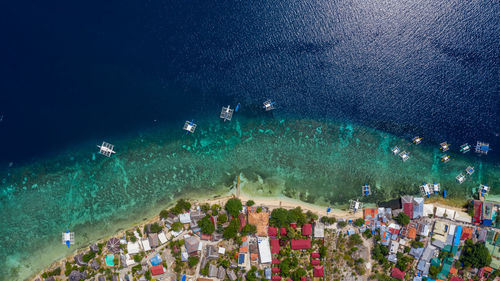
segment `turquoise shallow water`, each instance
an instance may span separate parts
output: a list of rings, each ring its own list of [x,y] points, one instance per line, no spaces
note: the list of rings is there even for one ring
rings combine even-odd
[[[447,189],[450,197],[469,197],[473,189],[481,183],[492,186],[491,195],[500,194],[500,168],[498,164],[472,154],[465,156],[451,153],[453,160],[446,164],[440,163],[438,144],[424,143],[416,147],[408,141],[382,132],[354,125],[307,120],[247,119],[238,116],[230,123],[212,119],[198,123],[198,128],[194,135],[184,135],[180,128],[165,128],[109,141],[115,144],[117,154],[109,159],[95,153],[93,145],[76,147],[51,158],[2,171],[0,190],[0,245],[3,254],[0,258],[0,275],[10,280],[22,280],[54,261],[70,253],[60,241],[60,233],[69,228],[76,232],[76,247],[84,246],[94,240],[111,234],[156,213],[176,197],[198,195],[208,196],[226,191],[231,187],[236,176],[241,173],[250,181],[260,182],[262,186],[305,201],[342,206],[350,199],[360,197],[362,184],[367,183],[372,186],[373,195],[366,200],[373,202],[389,199],[407,193],[417,193],[421,181],[438,182]],[[454,177],[468,165],[476,166],[476,173],[462,185],[457,184]],[[404,163],[389,150],[397,144],[411,153],[411,159]]]

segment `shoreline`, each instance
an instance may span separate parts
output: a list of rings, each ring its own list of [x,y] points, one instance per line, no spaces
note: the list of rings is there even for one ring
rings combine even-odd
[[[300,200],[283,196],[271,196],[265,197],[252,195],[247,192],[234,188],[225,193],[219,194],[212,196],[204,196],[194,199],[185,199],[194,205],[209,204],[218,204],[222,207],[227,200],[235,197],[240,199],[243,204],[250,200],[254,200],[256,206],[261,205],[266,206],[271,210],[278,208],[292,209],[296,207],[301,207],[303,211],[310,211],[322,216],[334,217],[346,219],[355,219],[363,217],[363,212],[359,211],[355,213],[337,208],[331,207],[331,210],[327,215],[326,210],[326,206],[304,202]],[[45,272],[52,270],[57,267],[61,267],[61,270],[64,270],[65,262],[72,262],[75,256],[85,252],[91,244],[106,243],[110,238],[123,236],[128,231],[134,230],[137,228],[141,229],[147,224],[153,223],[160,220],[159,213],[127,228],[110,235],[94,241],[90,244],[77,249],[71,254],[54,262],[40,271],[25,280],[35,281],[38,278]],[[446,204],[441,200],[432,200],[431,204],[438,206],[464,211],[466,208],[460,208],[453,204]],[[167,209],[174,205],[177,199],[165,205],[162,209]]]

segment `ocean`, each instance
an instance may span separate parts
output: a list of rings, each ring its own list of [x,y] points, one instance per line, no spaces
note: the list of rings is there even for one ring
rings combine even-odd
[[[366,201],[376,202],[406,193],[416,193],[422,181],[439,181],[451,197],[468,198],[480,183],[492,185],[492,196],[500,195],[500,113],[500,3],[496,1],[301,1],[290,3],[275,1],[114,1],[77,3],[21,1],[2,4],[0,23],[4,40],[0,47],[3,62],[0,67],[0,192],[0,280],[23,280],[57,259],[71,253],[59,241],[61,232],[71,227],[77,234],[77,247],[84,246],[95,239],[106,236],[154,214],[175,198],[205,190],[215,194],[227,191],[238,174],[261,185],[261,192],[277,193],[325,205],[343,206],[348,200],[359,196],[360,186],[366,182],[372,185],[375,194]],[[474,144],[477,140],[489,142],[493,150],[486,156],[456,152],[462,143]],[[108,159],[96,154],[96,145],[105,140],[116,145],[117,154]],[[230,123],[218,120],[221,106],[242,104]],[[450,142],[452,162],[440,164],[439,142]],[[411,159],[404,163],[392,155],[389,149],[398,144],[411,153]],[[476,173],[461,186],[454,177],[469,165],[476,167]],[[194,135],[185,135],[181,127],[186,120],[194,120],[199,126]],[[276,101],[276,110],[265,113],[261,107],[266,98]],[[409,142],[416,135],[423,136],[423,143],[417,147]]]

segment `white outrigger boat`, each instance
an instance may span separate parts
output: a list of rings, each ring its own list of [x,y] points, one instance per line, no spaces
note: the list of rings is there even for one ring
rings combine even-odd
[[[449,144],[448,146],[447,142],[444,142],[439,145],[441,146],[440,149],[444,152],[445,152],[449,150]]]
[[[396,146],[391,149],[391,150],[394,155],[397,155],[401,150],[399,146]]]
[[[224,122],[227,121],[231,121],[233,115],[234,109],[231,109],[229,104],[227,107],[222,107],[221,113],[220,114],[220,118],[224,120]]]
[[[275,109],[275,102],[273,102],[270,100],[266,100],[263,104],[263,109],[264,107],[265,111],[269,111]]]
[[[435,183],[434,181],[433,186],[433,188],[434,194],[438,194],[440,190],[440,185],[439,183]]]
[[[466,172],[468,175],[472,175],[473,174],[475,170],[474,171],[474,167],[470,166],[469,165],[466,169]]]
[[[487,196],[490,190],[490,187],[482,184],[480,186],[479,192],[480,190],[480,195],[484,197],[486,194]]]
[[[187,131],[186,134],[193,133],[195,132],[197,125],[198,124],[196,124],[192,121],[186,121],[183,127],[184,128],[182,129]]]
[[[413,138],[412,141],[414,144],[420,144],[422,140],[422,137],[417,136]]]
[[[403,151],[399,154],[399,155],[403,162],[406,162],[409,158],[409,152]]]
[[[99,153],[107,157],[109,157],[113,154],[117,152],[114,151],[114,145],[111,144],[106,142],[103,142],[101,146],[97,145],[97,146],[99,149]]]
[[[427,196],[429,198],[431,193],[430,192],[430,185],[425,183],[424,181],[423,184],[420,186],[420,190],[422,194],[422,196]]]
[[[465,175],[462,173],[460,173],[456,178],[456,180],[460,183],[458,184],[462,184],[466,179]]]
[[[451,158],[450,157],[449,155],[445,155],[441,156],[441,161],[445,163],[449,162]]]

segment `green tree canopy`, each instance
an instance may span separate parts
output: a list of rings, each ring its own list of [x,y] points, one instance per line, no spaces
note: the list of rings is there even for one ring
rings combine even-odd
[[[239,219],[237,218],[233,218],[228,226],[224,229],[223,236],[226,239],[231,239],[236,237],[239,229]]]
[[[255,233],[256,231],[256,226],[251,224],[248,224],[246,225],[242,228],[241,233],[243,236]]]
[[[180,231],[183,227],[182,223],[178,222],[174,222],[172,225],[172,229],[175,231]]]
[[[153,223],[152,225],[151,223],[150,229],[151,233],[158,233],[162,231],[163,227],[157,223]]]
[[[408,225],[410,221],[410,220],[409,216],[402,212],[400,213],[399,213],[397,217],[395,219],[399,224],[404,225]]]
[[[358,227],[359,227],[365,224],[365,222],[363,218],[358,218],[360,219],[356,219],[353,224]]]
[[[200,220],[198,222],[199,227],[200,225],[201,232],[207,234],[211,234],[215,231],[215,227],[210,219],[210,216],[207,215]]]
[[[271,225],[279,227],[284,227],[288,225],[287,220],[288,212],[286,209],[280,208],[276,208],[271,212],[271,216],[270,221]]]
[[[236,217],[238,216],[242,208],[242,203],[240,199],[236,198],[231,198],[226,202],[225,207],[226,210],[231,216]]]
[[[199,261],[199,258],[195,256],[190,256],[188,259],[188,264],[190,268],[191,266],[191,268],[197,265]]]
[[[246,206],[252,206],[256,203],[252,200],[249,200],[246,202]]]
[[[220,214],[218,217],[217,222],[221,224],[222,224],[226,223],[228,219],[227,215],[223,213],[224,214]]]
[[[479,242],[475,244],[473,242],[471,239],[466,239],[464,247],[462,253],[460,257],[460,261],[464,263],[464,267],[481,268],[490,264],[492,259],[488,250],[484,244]]]

